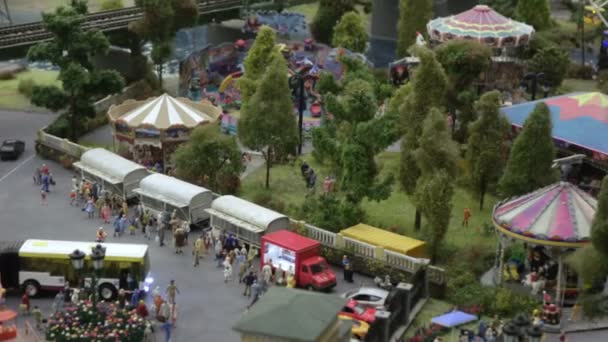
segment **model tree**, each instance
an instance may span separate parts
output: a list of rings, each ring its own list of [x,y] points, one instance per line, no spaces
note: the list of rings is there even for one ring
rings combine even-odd
[[[564,79],[570,63],[570,58],[567,52],[559,46],[552,44],[542,48],[535,54],[529,62],[529,67],[531,71],[544,73],[545,77],[544,82],[549,86],[554,89],[558,88]]]
[[[400,169],[400,183],[403,189],[409,196],[413,196],[416,191],[416,185],[420,176],[420,171],[413,152],[420,147],[420,137],[422,133],[422,124],[432,108],[440,108],[444,105],[447,83],[447,79],[444,71],[431,50],[421,47],[417,47],[412,51],[420,58],[420,63],[415,72],[411,82],[411,90],[399,108],[401,126],[404,134],[402,138]],[[418,207],[415,214],[415,229],[419,230],[421,226],[421,214]]]
[[[594,248],[606,257],[608,257],[608,176],[605,176],[602,182],[601,190],[598,197],[597,210],[592,223],[591,232],[592,241]]]
[[[427,221],[429,248],[432,263],[436,261],[439,248],[448,228],[452,209],[452,198],[454,191],[454,181],[457,170],[456,163],[458,155],[458,150],[450,135],[444,115],[436,108],[432,108],[424,122],[423,132],[420,138],[420,147],[414,152],[414,158],[421,173],[416,186],[415,201]]]
[[[408,54],[408,50],[414,43],[416,39],[416,32],[424,32],[428,22],[431,18],[433,10],[433,0],[400,0],[399,5],[398,39],[397,42],[397,57],[400,58],[404,57]]]
[[[152,60],[156,66],[161,88],[162,88],[162,80],[163,64],[169,60],[173,53],[172,41],[175,34],[179,29],[192,26],[198,21],[198,8],[195,0],[135,0],[136,6],[141,7],[144,14],[142,19],[129,27],[141,37],[153,44],[151,55]]]
[[[189,139],[188,142],[179,146],[172,156],[177,174],[180,178],[195,182],[215,191],[221,193],[236,193],[239,183],[239,175],[244,169],[241,159],[241,152],[234,137],[221,134],[215,125],[205,125],[194,130]]]
[[[487,5],[496,11],[504,16],[509,18],[513,18],[515,14],[515,9],[518,3],[518,0],[483,0],[479,3]]]
[[[54,37],[50,41],[39,43],[29,49],[27,57],[30,61],[47,61],[58,66],[60,70],[58,78],[62,81],[63,87],[53,86],[34,86],[31,99],[33,104],[55,111],[65,111],[63,115],[69,120],[69,138],[76,142],[83,130],[84,119],[95,115],[94,101],[110,94],[120,92],[125,84],[122,78],[116,71],[96,71],[91,61],[92,56],[107,54],[110,45],[108,40],[101,32],[92,30],[84,31],[80,25],[84,23],[87,10],[86,1],[73,1],[71,5],[67,7],[60,6],[52,13],[42,13],[45,29]]]
[[[270,187],[270,170],[273,159],[277,154],[293,153],[298,140],[293,104],[288,83],[288,70],[284,58],[278,50],[274,50],[270,57],[269,64],[261,79],[256,85],[255,93],[243,103],[241,110],[241,117],[238,122],[238,136],[241,142],[247,147],[257,151],[262,151],[266,164],[266,188]]]
[[[470,169],[470,181],[473,192],[479,199],[480,210],[483,209],[485,193],[494,185],[495,185],[501,176],[504,164],[504,139],[509,127],[508,121],[502,115],[499,110],[500,106],[501,96],[498,91],[493,91],[483,95],[474,107],[477,114],[477,120],[471,124],[466,158]]]
[[[538,103],[534,110],[526,120],[522,130],[515,140],[513,144],[507,164],[498,186],[499,192],[505,197],[517,196],[525,194],[552,183],[557,180],[556,172],[551,168],[555,155],[555,149],[553,144],[551,119],[549,109],[544,103]]]
[[[319,6],[311,24],[311,32],[316,41],[326,44],[330,44],[333,37],[333,30],[337,23],[345,13],[355,10],[355,5],[362,5],[365,13],[369,13],[371,10],[371,0],[319,0]]]
[[[551,13],[549,0],[526,0],[522,1],[518,1],[515,13],[517,19],[532,26],[537,30],[541,30],[549,28],[552,24],[551,19]]]
[[[247,103],[250,98],[255,92],[257,83],[262,77],[266,70],[273,60],[272,56],[276,49],[276,35],[273,29],[267,26],[262,26],[259,30],[255,40],[244,61],[244,67],[245,71],[244,76],[238,79],[238,84],[242,99],[243,104]]]
[[[334,29],[332,44],[333,46],[345,48],[354,52],[363,53],[366,49],[368,38],[368,34],[361,17],[357,12],[349,12],[342,16],[342,17]]]

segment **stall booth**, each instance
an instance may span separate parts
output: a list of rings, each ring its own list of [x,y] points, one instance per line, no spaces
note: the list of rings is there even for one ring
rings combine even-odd
[[[402,235],[390,232],[386,230],[360,223],[351,227],[340,231],[340,234],[347,238],[349,238],[376,246],[380,246],[387,250],[417,258],[424,258],[425,254],[425,249],[426,243],[423,241],[415,239]]]
[[[259,247],[261,243],[261,238],[264,234],[280,230],[289,228],[290,222],[287,216],[231,195],[227,195],[215,199],[207,211],[210,215],[210,224],[216,237],[222,231],[228,233],[235,234],[239,241]]]
[[[94,148],[82,154],[80,161],[73,164],[81,172],[81,176],[89,182],[101,184],[103,189],[127,199],[131,198],[137,195],[132,191],[139,186],[140,180],[149,175],[149,172],[142,166],[126,159],[116,154],[102,148]]]
[[[214,196],[210,190],[183,181],[176,178],[160,174],[152,174],[140,180],[139,187],[133,190],[138,196],[145,209],[148,209],[154,212],[160,212],[165,211],[172,212],[176,210],[177,214],[182,220],[186,220],[195,225],[206,225],[209,219],[209,215],[205,210],[210,208]]]

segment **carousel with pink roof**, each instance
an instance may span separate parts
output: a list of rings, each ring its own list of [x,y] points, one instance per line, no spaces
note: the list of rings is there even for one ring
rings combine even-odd
[[[569,182],[559,182],[525,195],[500,202],[494,207],[492,218],[494,226],[499,236],[498,254],[498,270],[495,274],[497,283],[505,281],[520,282],[525,286],[530,287],[533,295],[545,294],[542,301],[554,302],[558,305],[574,300],[580,287],[579,280],[574,273],[565,266],[564,260],[567,255],[577,249],[590,244],[591,224],[597,208],[597,201],[590,195]],[[505,251],[513,242],[522,242],[526,248],[527,254],[523,260],[510,259],[505,263]]]

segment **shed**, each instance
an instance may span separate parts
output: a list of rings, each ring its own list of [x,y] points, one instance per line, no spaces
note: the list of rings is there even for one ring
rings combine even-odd
[[[340,342],[349,340],[350,326],[341,323],[338,318],[338,314],[347,301],[338,296],[274,286],[249,310],[245,313],[232,328],[243,335],[241,341],[299,341],[303,342],[332,341]]]
[[[343,230],[339,233],[345,237],[373,245],[382,247],[387,250],[394,252],[408,255],[413,257],[420,258],[424,257],[425,247],[425,242],[402,235],[394,233],[375,227],[360,223],[352,227]]]
[[[288,228],[290,223],[289,219],[287,216],[231,195],[226,195],[215,199],[207,211],[210,215],[211,226],[217,231],[226,231],[237,235],[237,239],[259,246],[262,234]]]
[[[176,209],[181,218],[195,224],[208,220],[209,215],[205,210],[209,208],[213,199],[213,195],[211,191],[202,187],[162,174],[152,174],[140,180],[139,187],[134,190],[139,197],[145,208],[158,212],[163,211],[167,211],[171,212]]]
[[[74,166],[80,170],[82,177],[88,181],[93,182],[101,183],[103,188],[120,195],[124,198],[129,198],[137,195],[132,191],[139,186],[140,180],[149,175],[149,172],[142,166],[107,150],[102,148],[95,148],[83,153],[79,162],[74,163]]]

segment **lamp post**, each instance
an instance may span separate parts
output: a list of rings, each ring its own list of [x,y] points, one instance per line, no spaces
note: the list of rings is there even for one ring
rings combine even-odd
[[[520,84],[520,88],[524,93],[529,87],[532,97],[533,102],[536,98],[536,94],[538,85],[540,84],[544,93],[545,98],[548,94],[549,88],[545,81],[545,74],[541,72],[537,73],[529,73],[524,76]]]
[[[97,302],[97,284],[99,276],[100,271],[103,269],[105,256],[105,248],[99,244],[92,248],[91,253],[91,259],[93,266],[94,271],[92,275],[91,287],[92,293],[92,301],[95,306]],[[69,256],[72,263],[73,268],[76,270],[80,277],[84,268],[86,254],[76,248]],[[78,282],[80,285],[80,278]],[[83,283],[84,286],[84,280]]]
[[[298,155],[302,155],[303,135],[303,113],[306,108],[304,87],[305,83],[304,76],[299,72],[290,77],[289,82],[293,94],[297,103],[299,119],[298,122],[299,141],[298,148]]]

